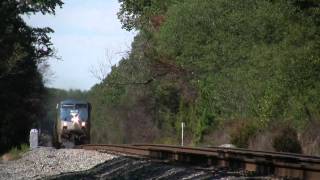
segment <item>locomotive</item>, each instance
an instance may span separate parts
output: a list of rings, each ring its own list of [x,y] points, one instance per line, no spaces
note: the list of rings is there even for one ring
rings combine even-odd
[[[73,143],[75,145],[85,144],[90,143],[90,120],[91,104],[85,101],[73,100],[64,100],[59,103],[56,108],[57,110],[57,115],[56,119],[54,123],[53,136],[53,145],[58,148],[65,146],[65,144],[69,143]]]

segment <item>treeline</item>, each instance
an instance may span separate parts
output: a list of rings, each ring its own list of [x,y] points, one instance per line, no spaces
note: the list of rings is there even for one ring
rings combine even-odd
[[[260,149],[272,149],[313,154],[320,154],[320,134],[316,129],[320,127],[320,76],[320,3],[316,0],[282,0],[278,1],[262,0],[234,1],[220,0],[119,0],[121,7],[118,15],[124,29],[137,31],[129,57],[122,59],[119,65],[113,67],[112,71],[104,81],[92,88],[88,97],[93,105],[93,138],[96,142],[113,143],[134,143],[145,142],[179,144],[180,122],[186,122],[186,142],[191,145],[218,145],[224,143],[232,143],[238,146]]]
[[[40,72],[39,65],[45,61],[49,57],[54,55],[54,51],[48,34],[54,31],[48,27],[42,28],[29,27],[25,22],[21,16],[35,13],[50,14],[54,14],[57,6],[63,6],[60,0],[41,0],[26,1],[2,0],[0,4],[0,93],[0,153],[4,152],[13,146],[18,146],[22,143],[27,143],[30,129],[38,127],[41,119],[45,116],[45,112],[43,108],[45,97],[45,89],[43,83],[43,78]]]

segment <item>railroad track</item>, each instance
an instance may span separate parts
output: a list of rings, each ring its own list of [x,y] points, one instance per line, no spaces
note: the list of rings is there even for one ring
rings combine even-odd
[[[141,156],[149,158],[158,159],[191,164],[196,165],[226,167],[232,169],[245,169],[246,171],[254,173],[258,175],[273,175],[277,177],[282,177],[313,180],[320,179],[320,157],[297,154],[289,153],[270,152],[247,150],[248,149],[212,147],[201,148],[195,147],[185,147],[168,145],[146,144],[118,145],[91,144],[79,146],[79,148],[90,150],[95,150],[122,153],[132,155]]]

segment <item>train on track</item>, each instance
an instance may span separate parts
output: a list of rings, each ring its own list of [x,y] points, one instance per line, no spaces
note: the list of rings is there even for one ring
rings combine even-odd
[[[53,145],[57,148],[63,147],[70,143],[74,145],[86,144],[90,143],[90,122],[91,104],[85,101],[73,100],[65,100],[60,102],[56,107],[57,111],[57,116],[54,123],[53,128]]]

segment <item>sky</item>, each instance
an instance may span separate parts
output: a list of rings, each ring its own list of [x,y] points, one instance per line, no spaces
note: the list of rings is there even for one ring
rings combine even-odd
[[[101,81],[93,75],[91,71],[98,68],[99,64],[106,64],[104,71],[110,71],[110,63],[104,63],[107,57],[112,60],[111,64],[116,64],[121,58],[123,52],[130,50],[131,43],[135,34],[134,32],[128,32],[122,29],[116,14],[119,9],[119,5],[118,0],[65,0],[62,8],[57,10],[55,16],[38,14],[24,17],[25,21],[30,25],[34,27],[43,27],[47,26],[52,28],[55,32],[50,35],[55,48],[57,51],[56,55],[61,59],[50,58],[48,61],[50,65],[53,76],[50,76],[50,81],[46,83],[46,87],[51,87],[63,89],[74,89],[89,90],[95,84]]]

